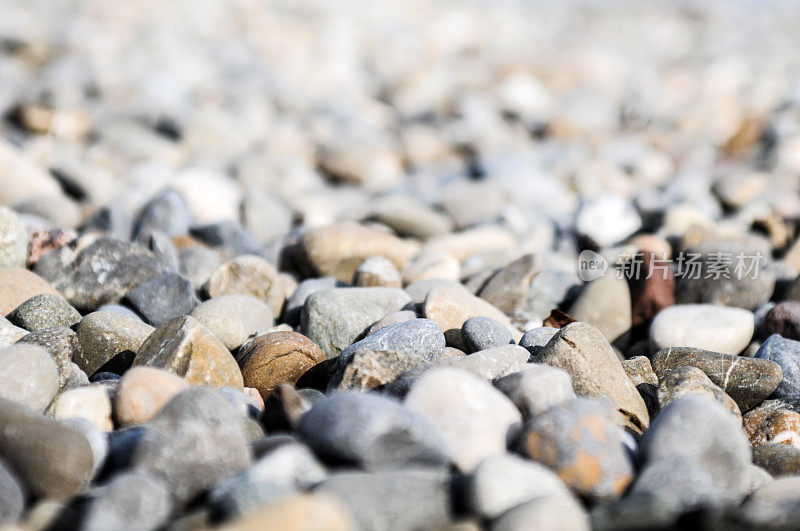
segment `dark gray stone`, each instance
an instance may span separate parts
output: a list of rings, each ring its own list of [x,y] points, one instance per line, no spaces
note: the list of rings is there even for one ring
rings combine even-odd
[[[481,316],[477,316],[467,319],[464,323],[461,329],[461,334],[467,354],[490,348],[515,343],[508,329],[501,323],[488,317]]]
[[[158,231],[169,237],[181,236],[188,233],[192,220],[192,216],[184,197],[175,189],[167,188],[151,199],[143,206],[136,218],[133,231],[133,239],[141,241],[152,233]]]
[[[527,349],[530,353],[532,358],[536,357],[541,349],[547,344],[558,331],[560,329],[549,327],[539,327],[527,331],[520,340],[519,345]]]
[[[770,360],[778,364],[782,370],[782,378],[772,394],[774,398],[789,400],[800,400],[800,341],[785,338],[777,334],[773,334],[764,342],[755,354],[755,358]]]
[[[184,277],[176,273],[165,273],[140,284],[125,295],[125,300],[143,317],[144,321],[153,326],[157,327],[171,319],[189,314],[199,303],[191,282]]]
[[[14,324],[32,332],[54,327],[70,327],[78,323],[81,319],[80,313],[62,298],[54,295],[46,294],[41,294],[28,299],[8,315],[8,319]]]
[[[261,244],[250,234],[245,229],[238,221],[228,220],[205,225],[192,227],[191,234],[204,243],[214,248],[221,248],[229,251],[236,255],[249,254],[260,254]]]

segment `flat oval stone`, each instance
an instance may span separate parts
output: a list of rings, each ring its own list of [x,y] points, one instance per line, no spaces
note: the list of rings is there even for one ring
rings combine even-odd
[[[319,346],[301,334],[289,331],[277,331],[257,337],[245,344],[238,354],[238,360],[241,368],[244,385],[257,389],[264,401],[279,384],[287,382],[293,384],[306,372],[317,364],[327,360]]]
[[[278,271],[271,263],[261,257],[252,255],[243,255],[221,265],[209,278],[202,287],[211,299],[223,295],[239,294],[248,295],[265,302],[270,308],[274,316],[280,315],[286,296]]]
[[[274,315],[266,303],[249,295],[233,294],[215,297],[200,304],[189,314],[202,324],[230,350],[234,350],[240,347],[250,338],[262,333],[274,326]]]
[[[774,392],[774,397],[787,400],[800,400],[800,341],[785,338],[777,334],[772,334],[759,348],[754,357],[758,359],[770,360],[778,364],[782,370],[782,378]]]
[[[150,366],[163,369],[181,376],[189,383],[195,385],[207,385],[215,387],[229,386],[239,389],[243,389],[242,376],[236,361],[224,345],[209,332],[194,317],[184,316],[169,321],[157,329],[142,343],[133,362],[133,366]]]
[[[753,314],[745,309],[706,304],[682,304],[666,308],[657,314],[650,327],[650,338],[657,350],[669,347],[691,347],[728,354],[738,354],[749,344],[754,332],[755,323]]]
[[[175,396],[190,386],[183,378],[164,370],[152,367],[133,367],[124,374],[117,388],[114,401],[114,416],[118,424],[122,426],[144,423],[153,419],[164,406]]]
[[[489,380],[503,377],[521,370],[528,365],[528,352],[517,345],[509,344],[480,351],[464,356],[454,356],[442,361],[443,365],[464,369],[482,378]]]
[[[144,341],[155,329],[139,320],[132,319],[128,317],[114,313],[102,311],[89,314],[84,317],[76,328],[77,337],[81,346],[80,353],[73,361],[88,375],[93,374],[112,358],[121,354],[128,354],[133,360],[133,354],[138,351]]]
[[[49,294],[41,294],[30,298],[15,309],[8,316],[9,320],[14,324],[32,332],[49,328],[64,327],[68,328],[80,322],[81,314],[61,297]]]
[[[661,380],[670,370],[686,365],[696,367],[703,371],[714,384],[718,386],[736,402],[742,412],[748,411],[759,404],[775,390],[782,378],[782,370],[778,364],[765,359],[749,358],[685,347],[674,347],[661,350],[652,357],[653,368]]]

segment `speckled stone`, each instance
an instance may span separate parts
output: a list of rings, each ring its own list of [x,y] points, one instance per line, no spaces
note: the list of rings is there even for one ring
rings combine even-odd
[[[578,398],[562,402],[536,417],[526,425],[523,440],[523,449],[526,454],[550,468],[576,493],[597,500],[613,499],[621,495],[633,478],[633,466],[622,444],[623,434],[614,411],[607,402]]]
[[[776,444],[785,444],[800,448],[800,414],[790,410],[767,411],[758,411],[754,410],[743,416],[743,425],[752,446],[769,443]]]
[[[680,366],[666,373],[661,379],[657,394],[660,408],[663,409],[682,396],[691,395],[703,395],[717,401],[737,417],[741,417],[741,412],[733,399],[712,382],[704,372],[696,367],[688,366]]]
[[[81,348],[76,333],[70,329],[61,327],[62,328],[50,328],[30,333],[20,339],[16,344],[26,344],[39,346],[45,349],[56,363],[58,371],[59,390],[64,390],[68,378],[72,370],[71,366],[72,359],[80,356]]]
[[[150,366],[163,369],[181,376],[189,383],[195,385],[207,385],[216,387],[229,386],[239,389],[243,389],[242,376],[234,358],[221,342],[217,339],[195,319],[189,316],[184,316],[169,321],[157,329],[142,343],[133,362],[133,366]]]
[[[650,359],[644,356],[636,356],[622,361],[621,363],[626,374],[635,386],[645,383],[658,386],[659,382],[658,378],[653,370]]]
[[[0,317],[0,346],[5,346],[13,344],[21,338],[28,334],[27,330],[14,325],[4,317]]]
[[[652,357],[653,369],[661,379],[672,369],[686,365],[696,367],[702,370],[714,384],[718,386],[736,402],[742,412],[747,412],[768,397],[777,387],[782,377],[782,371],[777,363],[762,359],[744,357],[685,347],[674,347],[661,350]]]
[[[267,304],[274,315],[280,315],[286,297],[283,284],[275,267],[263,258],[252,255],[243,255],[221,265],[209,278],[204,285],[203,288],[210,298],[218,297],[222,295],[239,294],[249,295],[263,301]]]
[[[47,294],[41,294],[28,299],[9,314],[8,319],[14,324],[32,332],[49,328],[62,327],[70,327],[81,321],[81,314],[62,298],[58,296]]]
[[[776,478],[787,476],[795,476],[800,475],[800,449],[793,445],[787,444],[766,443],[757,445],[752,449],[752,462],[756,465],[764,469]]]
[[[259,336],[248,342],[241,348],[237,356],[238,361],[241,368],[244,385],[257,389],[261,396],[265,401],[279,384],[287,382],[294,385],[302,375],[318,363],[325,361],[326,357],[319,346],[303,335],[295,332],[283,332],[279,331]]]

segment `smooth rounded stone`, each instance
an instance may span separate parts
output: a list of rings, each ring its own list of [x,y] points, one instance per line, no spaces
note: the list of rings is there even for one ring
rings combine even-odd
[[[521,370],[528,366],[528,352],[520,346],[509,344],[480,351],[464,356],[457,356],[447,359],[443,363],[449,366],[464,369],[482,378],[489,380],[503,377]]]
[[[567,312],[571,316],[578,321],[585,321],[599,330],[609,343],[623,349],[627,348],[632,324],[631,305],[631,296],[627,281],[614,274],[608,274],[586,284],[582,292]]]
[[[132,358],[133,353],[137,352],[145,340],[156,329],[139,320],[135,320],[115,313],[98,311],[86,315],[77,326],[76,331],[80,347],[80,353],[72,360],[88,375],[93,374],[111,359],[121,355],[127,355]]]
[[[9,314],[8,319],[14,324],[32,332],[48,328],[63,327],[70,327],[80,322],[82,315],[59,296],[47,294],[41,294],[28,299]]]
[[[26,496],[25,487],[15,473],[9,466],[4,459],[0,458],[0,525],[15,523],[21,516],[25,507],[25,500]]]
[[[719,403],[704,396],[689,395],[677,399],[660,412],[639,442],[639,454],[646,467],[668,457],[690,462],[708,472],[722,499],[738,502],[746,492],[749,484],[750,447],[740,421]]]
[[[236,294],[215,297],[201,303],[189,314],[196,319],[204,326],[230,350],[234,350],[240,347],[249,339],[257,335],[262,334],[274,326],[274,314],[266,303],[249,295]]]
[[[218,252],[212,249],[199,245],[191,245],[193,246],[184,247],[177,250],[178,268],[178,272],[190,280],[194,286],[202,286],[220,266],[222,261]]]
[[[304,445],[294,442],[290,442],[282,445],[269,452],[258,460],[244,472],[224,481],[213,488],[209,495],[210,502],[216,512],[225,519],[232,519],[252,513],[289,495],[311,488],[326,479],[328,474],[324,467]]]
[[[702,370],[691,366],[682,366],[671,370],[662,377],[658,389],[657,394],[659,405],[662,410],[680,397],[690,395],[701,395],[715,400],[737,417],[741,417],[741,413],[737,405],[730,396],[729,396],[711,381]]]
[[[265,302],[270,308],[274,315],[280,315],[286,296],[276,268],[263,258],[252,255],[243,255],[221,265],[209,278],[204,285],[203,288],[210,298],[218,297],[222,295],[238,294],[249,295]]]
[[[29,238],[27,231],[17,215],[13,210],[3,206],[0,209],[0,267],[17,268],[24,268],[27,262]]]
[[[161,232],[170,237],[181,236],[188,233],[193,220],[187,204],[181,193],[172,188],[167,188],[156,195],[145,204],[139,212],[134,223],[133,234],[133,241],[156,231]]]
[[[373,324],[390,313],[401,309],[410,302],[410,297],[402,290],[391,288],[336,288],[316,291],[306,298],[301,317],[301,332],[322,348],[329,360],[334,358],[355,341]]]
[[[42,278],[36,274],[25,269],[11,268],[0,268],[0,314],[7,315],[23,303],[36,295],[46,294],[56,296],[60,294]]]
[[[402,529],[444,529],[449,527],[453,518],[450,496],[451,478],[445,470],[420,468],[392,471],[370,472],[345,472],[334,474],[322,483],[315,492],[328,494],[342,501],[356,522],[358,529],[366,529],[378,531],[390,531]]]
[[[239,389],[243,388],[242,375],[234,358],[221,342],[216,338],[195,319],[188,316],[173,319],[165,323],[148,336],[137,352],[132,366],[149,366],[163,369],[183,377],[190,385],[208,385],[214,387],[230,386]]]
[[[354,463],[367,470],[381,470],[401,468],[416,465],[445,465],[448,459],[443,453],[441,438],[435,427],[415,411],[392,399],[377,395],[352,392],[341,392],[329,396],[315,403],[301,419],[297,429],[298,433],[318,455],[330,460]]]
[[[497,321],[507,328],[515,341],[521,338],[521,334],[505,315],[490,303],[473,295],[461,286],[453,287],[442,286],[433,288],[426,296],[422,307],[422,312],[425,317],[437,323],[444,333],[449,343],[459,348],[462,342],[461,329],[466,321],[471,317],[482,316],[488,317]]]
[[[573,497],[555,496],[545,495],[520,505],[508,511],[492,523],[491,531],[520,531],[534,529],[545,529],[553,531],[589,531],[591,527],[590,520],[584,508]]]
[[[0,453],[19,475],[34,495],[58,498],[68,498],[83,492],[91,480],[94,463],[93,452],[88,440],[78,429],[53,419],[48,418],[14,402],[0,398]]]
[[[410,195],[395,194],[378,199],[373,205],[369,217],[390,227],[400,236],[418,238],[424,240],[436,236],[450,233],[453,228],[453,221],[446,215],[435,210],[423,201]]]
[[[646,466],[639,474],[628,495],[633,499],[641,497],[652,497],[658,499],[661,505],[666,507],[677,516],[682,513],[705,506],[711,506],[720,505],[726,497],[726,493],[722,492],[712,476],[706,469],[692,461],[676,456],[669,456],[660,459]]]
[[[0,346],[5,346],[13,344],[23,337],[28,334],[28,331],[14,325],[4,317],[0,316]]]
[[[439,360],[445,347],[445,338],[438,326],[428,319],[416,319],[384,327],[347,348],[337,357],[328,389],[352,389],[365,391],[384,385],[393,380],[402,373],[424,363],[433,363]]]
[[[653,370],[650,359],[644,356],[637,356],[621,361],[621,363],[626,374],[634,385],[649,384],[657,386],[659,382],[658,378]]]
[[[800,477],[781,477],[755,490],[742,507],[747,523],[754,529],[790,529],[796,527],[797,520],[800,515]]]
[[[544,326],[527,330],[520,340],[519,345],[527,349],[531,355],[532,360],[536,358],[541,350],[552,338],[558,332],[559,328],[547,327]]]
[[[71,365],[72,359],[80,354],[80,345],[76,333],[70,329],[61,327],[45,329],[30,333],[21,338],[17,343],[42,347],[48,352],[57,365],[58,373],[59,390],[63,390],[72,370]]]
[[[104,304],[118,302],[134,287],[161,274],[164,269],[163,265],[150,251],[136,244],[105,238],[99,238],[78,253],[73,261],[53,280],[53,287],[72,305],[79,310],[92,311]]]
[[[638,230],[641,226],[641,219],[631,201],[620,195],[610,192],[605,192],[583,202],[575,219],[575,228],[579,235],[587,239],[595,246],[599,248],[608,247],[623,240]]]
[[[649,415],[645,403],[633,384],[627,376],[620,362],[609,343],[597,329],[585,322],[574,322],[559,330],[537,356],[537,362],[560,368],[566,371],[571,377],[573,388],[577,396],[598,397],[607,398],[620,413],[622,421],[630,428],[637,432],[645,431],[649,423]]]
[[[597,500],[604,500],[617,497],[622,494],[633,478],[633,466],[623,445],[623,432],[619,425],[614,411],[606,401],[577,398],[565,401],[550,408],[527,423],[522,441],[522,449],[528,456],[550,468],[577,494]]]
[[[462,472],[472,471],[484,458],[505,452],[509,431],[521,421],[521,415],[512,402],[487,382],[464,370],[442,366],[426,372],[414,383],[404,400],[405,405],[435,426],[444,440],[443,450]]]
[[[189,387],[188,383],[182,378],[166,371],[151,367],[133,367],[124,374],[117,388],[113,403],[114,417],[118,425],[123,426],[148,422],[156,416],[171,399]]]
[[[105,312],[112,313],[138,321],[143,322],[140,316],[135,312],[128,307],[118,304],[107,304],[100,306],[97,310],[97,312]]]
[[[800,340],[800,302],[794,301],[787,301],[778,303],[768,311],[764,318],[761,328],[765,335],[769,335],[778,334],[786,339],[795,340]]]
[[[478,316],[467,319],[461,329],[462,339],[467,353],[471,353],[503,345],[513,344],[514,340],[505,326],[501,323],[490,318],[481,316]]]
[[[192,387],[175,396],[150,423],[133,451],[131,463],[133,469],[147,472],[164,482],[176,503],[182,504],[221,480],[245,470],[250,465],[251,453],[245,433],[244,416],[234,403],[211,387]]]
[[[276,529],[302,529],[320,531],[349,531],[356,528],[352,516],[340,500],[328,495],[319,493],[309,493],[307,494],[298,494],[281,499],[237,520],[226,524],[224,528],[228,531],[258,531],[264,528],[265,522],[269,522],[269,527]]]
[[[506,228],[496,225],[482,225],[470,229],[443,235],[428,239],[422,249],[421,253],[434,252],[440,252],[450,254],[458,260],[462,261],[471,255],[478,253],[514,249],[518,244],[513,234]]]
[[[703,371],[714,384],[718,386],[734,400],[742,412],[746,412],[756,406],[773,393],[783,378],[781,367],[773,361],[757,358],[749,358],[692,348],[673,347],[661,350],[652,357],[653,369],[661,379],[671,370],[684,365],[696,367]]]
[[[41,413],[47,406],[56,394],[58,390],[58,367],[46,350],[40,347],[32,345],[13,345],[0,348],[0,398],[14,401]]]
[[[682,304],[666,308],[657,314],[650,327],[650,339],[656,350],[672,347],[690,347],[728,354],[738,354],[747,346],[753,336],[755,324],[753,314],[745,309],[703,304]]]
[[[793,445],[782,443],[768,443],[756,445],[752,449],[752,463],[764,469],[775,478],[786,476],[795,476],[800,475],[800,448]]]
[[[170,320],[190,313],[199,303],[194,288],[189,280],[177,273],[167,272],[138,285],[125,295],[125,301],[133,307],[143,318],[146,323],[157,327]]]
[[[363,261],[356,269],[352,281],[352,285],[358,287],[381,287],[402,288],[402,281],[399,272],[393,262],[382,256],[372,256]]]
[[[408,310],[402,310],[390,313],[372,325],[369,329],[367,336],[371,335],[383,328],[403,322],[414,320],[418,318],[417,314],[415,312]]]
[[[772,395],[776,398],[794,400],[800,399],[800,341],[785,338],[777,334],[772,334],[761,346],[755,354],[754,358],[773,361],[779,365],[782,371],[782,379]]]
[[[404,289],[409,295],[414,306],[420,309],[428,294],[434,289],[438,287],[451,287],[457,289],[464,289],[464,286],[458,280],[434,278],[423,280],[407,285]]]
[[[450,254],[432,251],[427,251],[419,255],[401,271],[402,280],[406,284],[411,284],[425,280],[438,279],[445,279],[458,281],[460,277],[461,268],[459,260]]]
[[[57,419],[67,419],[78,418],[87,420],[99,429],[105,431],[113,430],[114,426],[111,418],[112,404],[107,392],[101,387],[90,385],[64,391],[57,396],[49,407],[47,412]]]
[[[776,444],[785,444],[800,448],[800,414],[790,410],[762,411],[752,410],[743,417],[743,425],[752,446],[771,443]]]
[[[81,522],[81,528],[90,531],[101,531],[119,529],[133,529],[150,530],[157,529],[167,521],[172,507],[169,491],[165,483],[148,474],[140,472],[125,472],[114,477],[107,483],[90,491],[86,507]]]
[[[509,398],[510,398],[520,411],[525,419],[533,418],[543,413],[551,407],[575,397],[570,377],[564,370],[546,365],[538,364],[530,364],[529,366],[521,370],[495,380],[494,385]]]
[[[368,258],[374,256],[381,256],[391,261],[401,271],[418,252],[418,243],[411,241],[406,241],[386,232],[349,222],[337,224],[310,230],[300,238],[299,251],[301,262],[310,276],[332,276],[343,282],[348,282],[352,279],[358,265]]]
[[[292,326],[300,324],[302,310],[307,299],[313,292],[347,286],[347,284],[332,277],[323,277],[321,278],[311,278],[301,281],[295,290],[287,300],[285,305],[284,316],[284,320]]]
[[[237,356],[245,386],[257,389],[264,401],[279,384],[287,382],[294,385],[304,373],[317,364],[326,360],[326,356],[317,344],[301,334],[290,331],[278,331],[256,337],[242,346]]]
[[[502,268],[488,279],[479,291],[478,295],[506,314],[510,314],[521,307],[525,301],[529,292],[532,279],[541,271],[541,261],[533,254],[526,254]]]
[[[467,505],[472,512],[484,518],[494,519],[516,506],[543,496],[562,497],[572,498],[572,494],[560,478],[548,468],[541,464],[512,454],[503,454],[490,457],[482,461],[468,477],[465,496]]]
[[[634,258],[639,261],[641,274],[631,276],[628,280],[631,303],[631,325],[634,330],[649,326],[652,320],[661,310],[675,304],[675,283],[674,274],[671,268],[664,265],[664,261],[668,255],[666,251],[654,252],[648,251],[639,253]]]

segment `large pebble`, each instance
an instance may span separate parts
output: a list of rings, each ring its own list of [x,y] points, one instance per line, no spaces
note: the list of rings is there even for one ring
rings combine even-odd
[[[657,395],[660,408],[663,409],[682,396],[691,395],[702,395],[717,401],[736,416],[742,416],[739,408],[730,396],[712,382],[701,369],[690,366],[680,366],[666,373],[659,384]]]
[[[778,364],[769,360],[730,355],[693,348],[674,347],[661,350],[652,357],[653,369],[661,380],[669,371],[684,365],[696,367],[703,371],[714,384],[718,386],[736,402],[742,412],[748,411],[759,404],[775,390],[782,378],[782,370]]]
[[[41,294],[28,299],[9,314],[8,319],[14,324],[32,332],[54,327],[70,327],[81,321],[81,314],[59,296],[47,294]]]
[[[350,531],[356,528],[349,511],[339,499],[325,494],[317,493],[307,493],[288,496],[266,506],[261,509],[228,524],[223,528],[229,531],[258,531],[264,529],[266,521],[272,529],[290,530],[288,529],[323,531]]]
[[[649,423],[649,416],[645,403],[628,377],[609,343],[597,329],[585,322],[576,322],[568,325],[560,330],[538,354],[537,361],[549,365],[563,369],[570,375],[574,391],[578,396],[599,397],[606,397],[620,413],[624,422],[635,431],[644,431]]]
[[[609,342],[623,348],[627,347],[629,340],[629,335],[632,324],[631,303],[631,294],[626,280],[613,274],[607,274],[587,284],[575,302],[567,312],[574,320],[587,322],[599,330]]]
[[[184,198],[179,192],[172,188],[167,188],[150,199],[141,209],[134,223],[133,234],[133,239],[138,240],[156,231],[163,233],[169,237],[181,236],[187,234],[192,223],[192,215]]]
[[[467,370],[480,377],[489,380],[503,377],[521,370],[526,367],[529,358],[528,351],[517,345],[505,345],[476,352],[466,356],[454,356],[443,363],[447,365]]]
[[[299,324],[301,319],[302,310],[306,301],[311,294],[317,291],[347,286],[347,284],[332,277],[323,277],[319,278],[310,278],[302,281],[287,300],[285,305],[284,314],[284,321],[290,325],[295,326]]]
[[[531,364],[527,368],[500,378],[494,381],[495,386],[514,402],[525,418],[529,419],[541,414],[551,407],[575,397],[570,376],[562,369],[541,364]]]
[[[512,262],[495,273],[487,280],[479,290],[478,295],[489,302],[504,313],[509,314],[521,307],[527,298],[532,278],[541,271],[541,262],[534,254],[527,254]]]
[[[763,444],[787,444],[800,449],[800,414],[789,410],[765,411],[752,410],[743,417],[743,425],[752,446]]]
[[[156,329],[142,322],[122,315],[105,311],[98,311],[85,316],[76,328],[77,337],[81,347],[80,353],[73,361],[88,375],[93,374],[111,359],[118,356],[129,357],[132,361],[134,355],[148,336]]]
[[[67,390],[59,394],[53,401],[52,405],[48,408],[48,412],[56,419],[65,419],[78,418],[87,420],[100,430],[109,431],[114,427],[111,417],[112,411],[112,406],[109,394],[105,389],[97,384]]]
[[[444,439],[444,451],[462,472],[473,470],[484,458],[504,452],[507,445],[507,438],[512,427],[521,421],[521,415],[512,402],[488,383],[473,374],[459,369],[443,367],[431,370],[416,381],[405,398],[405,405],[436,426]]]
[[[353,462],[368,470],[400,468],[412,465],[441,465],[446,462],[442,441],[435,427],[422,416],[392,399],[376,395],[351,392],[342,392],[329,396],[318,402],[303,416],[297,429],[299,433],[319,455],[337,461]]]
[[[467,319],[461,329],[462,340],[467,353],[471,353],[490,348],[515,343],[509,330],[501,323],[488,317],[481,316],[477,316]]]
[[[547,344],[559,330],[559,328],[547,327],[539,327],[537,328],[533,328],[525,332],[519,342],[519,345],[525,348],[530,352],[532,359],[536,359],[542,348],[547,345]]]
[[[786,301],[777,304],[770,309],[765,316],[761,326],[765,335],[778,334],[788,339],[795,340],[800,340],[800,302],[794,301]]]
[[[383,287],[402,288],[402,282],[400,274],[393,262],[388,259],[381,256],[374,256],[368,258],[357,267],[354,274],[352,284],[358,287]]]
[[[114,416],[117,423],[123,426],[144,423],[152,420],[165,405],[175,396],[190,386],[184,379],[166,371],[151,367],[133,367],[125,373],[117,388],[114,401]]]
[[[146,323],[157,327],[169,320],[190,313],[199,303],[192,285],[190,281],[181,275],[173,272],[167,272],[140,284],[126,294],[125,299],[143,318]]]
[[[56,296],[60,296],[58,292],[46,281],[41,277],[25,269],[11,268],[0,268],[0,314],[7,315],[12,311],[23,303],[36,295],[45,294]]]
[[[190,314],[204,326],[228,348],[232,351],[240,347],[249,339],[269,329],[274,326],[274,316],[267,303],[248,295],[234,294],[215,297],[199,304]]]
[[[63,390],[72,370],[72,359],[79,357],[81,352],[80,345],[76,333],[70,329],[61,327],[62,328],[48,328],[28,334],[18,340],[17,344],[22,345],[34,345],[44,348],[55,362],[58,369],[58,375],[59,389]]]
[[[755,323],[753,313],[743,309],[705,304],[682,304],[666,308],[657,314],[650,327],[650,339],[657,350],[669,347],[693,347],[728,354],[738,354],[749,344],[754,332]]]
[[[755,358],[773,361],[779,365],[782,371],[782,377],[774,392],[774,398],[791,400],[800,399],[800,341],[785,338],[777,334],[773,334],[764,342],[755,354]]]
[[[367,390],[386,384],[404,372],[424,363],[430,363],[438,361],[445,347],[445,339],[439,327],[428,319],[415,319],[381,328],[364,339],[355,343],[343,351],[336,360],[334,372],[328,387],[337,388]]]
[[[224,345],[209,332],[194,317],[184,316],[169,321],[157,329],[142,343],[133,362],[133,366],[149,366],[164,369],[183,377],[188,383],[196,385],[208,385],[216,387],[227,386],[243,389],[242,376],[236,361]]]
[[[252,255],[243,255],[221,265],[209,278],[203,286],[204,291],[212,298],[224,295],[238,294],[249,295],[265,302],[275,316],[280,315],[286,296],[279,274],[276,268],[263,258]]]
[[[31,345],[14,345],[0,348],[0,398],[11,400],[42,413],[59,389],[58,376],[58,367],[46,350],[40,347]]]
[[[337,356],[363,334],[373,324],[388,314],[401,309],[410,301],[410,297],[402,290],[391,288],[337,288],[316,291],[308,297],[303,308],[301,323],[301,332],[321,347],[329,359]]]

